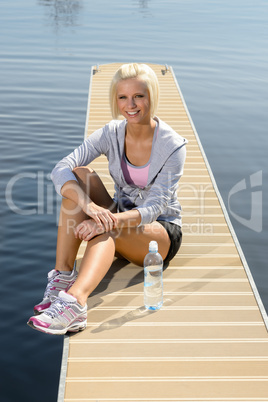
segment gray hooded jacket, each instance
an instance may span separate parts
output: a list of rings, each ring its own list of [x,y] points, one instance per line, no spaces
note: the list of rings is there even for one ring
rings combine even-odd
[[[181,207],[177,197],[178,181],[182,175],[186,154],[186,150],[185,145],[188,141],[177,133],[169,126],[157,117],[153,118],[159,123],[158,135],[153,148],[153,152],[150,165],[147,185],[143,188],[128,184],[125,179],[121,167],[121,162],[124,151],[124,144],[127,120],[113,120],[100,129],[91,134],[81,145],[70,154],[57,163],[52,172],[52,179],[58,194],[60,194],[61,188],[67,181],[76,179],[72,171],[75,167],[88,165],[96,158],[102,154],[106,155],[109,163],[109,172],[114,181],[115,189],[114,200],[118,206],[118,211],[129,210],[135,208],[141,213],[141,225],[152,222],[156,220],[165,220],[181,226]]]

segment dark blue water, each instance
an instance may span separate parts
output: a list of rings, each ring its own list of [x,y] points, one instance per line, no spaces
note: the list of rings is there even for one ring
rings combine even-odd
[[[34,306],[43,293],[47,271],[54,266],[57,229],[57,216],[59,204],[48,175],[55,163],[82,141],[85,121],[90,69],[93,64],[138,61],[172,65],[216,179],[218,185],[265,306],[268,308],[267,261],[268,232],[267,223],[267,192],[268,60],[268,6],[266,0],[203,0],[166,0],[93,1],[79,0],[14,0],[0,2],[0,134],[1,254],[1,375],[1,402],[56,402],[61,358],[62,338],[49,336],[31,330],[26,324]],[[232,188],[240,182],[248,187],[236,193],[228,201]],[[258,192],[253,198],[252,191]]]

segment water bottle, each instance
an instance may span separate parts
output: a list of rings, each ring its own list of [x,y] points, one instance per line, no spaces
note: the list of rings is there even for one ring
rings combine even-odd
[[[160,309],[163,304],[163,260],[161,256],[158,252],[158,243],[155,241],[151,241],[149,244],[149,253],[145,256],[144,261],[144,304],[147,309],[152,310],[156,310]]]

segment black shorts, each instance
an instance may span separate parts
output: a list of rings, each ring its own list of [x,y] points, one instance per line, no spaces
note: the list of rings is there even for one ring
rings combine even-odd
[[[182,232],[180,226],[177,225],[170,222],[164,221],[160,220],[162,221],[156,221],[158,222],[165,228],[169,236],[171,242],[169,250],[167,255],[163,262],[164,263],[164,267],[167,267],[168,263],[172,260],[178,251],[181,245],[182,239]]]

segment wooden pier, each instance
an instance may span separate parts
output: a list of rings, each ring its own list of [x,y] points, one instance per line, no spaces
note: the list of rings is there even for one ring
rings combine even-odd
[[[150,64],[158,76],[161,94],[157,115],[190,141],[187,146],[187,158],[184,175],[180,181],[178,196],[183,208],[183,243],[179,252],[164,272],[164,306],[159,312],[147,312],[143,306],[143,269],[122,260],[115,260],[106,277],[88,300],[88,324],[85,331],[71,336],[65,335],[58,398],[58,402],[101,401],[111,402],[118,401],[161,402],[178,401],[206,402],[215,401],[268,401],[268,351],[267,316],[240,246],[219,193],[204,152],[171,67]],[[85,136],[89,135],[96,129],[101,127],[111,120],[108,97],[110,80],[121,64],[110,64],[92,68],[91,74]],[[106,157],[100,157],[91,165],[99,174],[112,195],[114,186],[108,172]],[[82,243],[77,258],[78,267],[86,245]]]

